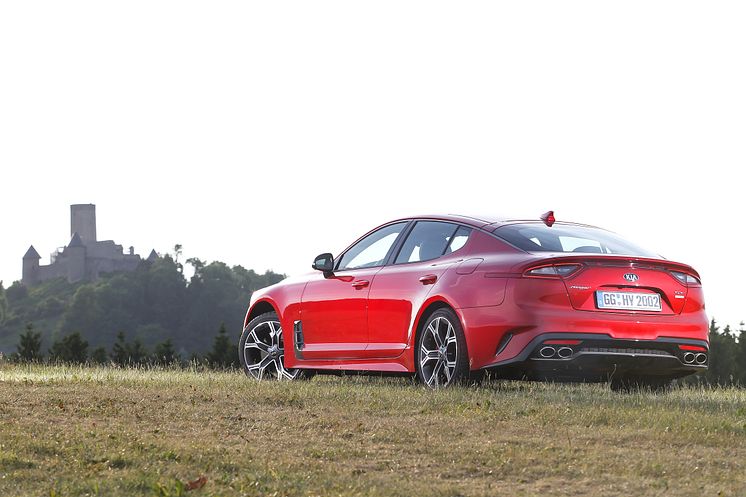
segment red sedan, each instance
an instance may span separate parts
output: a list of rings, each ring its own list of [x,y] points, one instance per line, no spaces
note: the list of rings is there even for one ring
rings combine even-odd
[[[427,216],[395,220],[368,232],[336,257],[328,253],[316,257],[311,274],[287,280],[254,293],[246,316],[238,353],[246,373],[255,378],[298,378],[318,372],[355,371],[413,374],[432,389],[479,378],[488,370],[503,378],[548,379],[578,381],[609,381],[613,387],[627,388],[631,386],[664,387],[674,379],[708,368],[708,325],[700,277],[693,268],[645,250],[611,232],[587,225],[557,221],[551,211],[533,221],[459,216]]]

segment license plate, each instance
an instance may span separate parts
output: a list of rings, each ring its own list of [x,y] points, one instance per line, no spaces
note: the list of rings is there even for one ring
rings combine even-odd
[[[597,291],[596,294],[597,306],[601,309],[634,310],[660,312],[662,309],[660,295],[648,293],[624,292],[619,292]]]

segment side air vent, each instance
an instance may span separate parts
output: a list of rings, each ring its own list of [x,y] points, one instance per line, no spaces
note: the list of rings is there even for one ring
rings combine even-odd
[[[304,348],[304,344],[302,327],[302,323],[300,320],[296,320],[293,325],[295,349],[299,351]]]

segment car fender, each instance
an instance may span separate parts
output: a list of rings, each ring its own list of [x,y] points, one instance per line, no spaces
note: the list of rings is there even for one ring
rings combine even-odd
[[[292,330],[293,322],[300,318],[300,307],[301,297],[307,282],[290,281],[286,280],[275,285],[255,291],[250,300],[249,308],[246,314],[244,322],[244,327],[248,324],[257,307],[268,304],[272,306],[274,310],[278,315],[283,330]],[[284,336],[288,343],[292,343],[292,333],[284,333]]]
[[[444,295],[440,294],[433,295],[430,295],[422,304],[415,315],[410,331],[408,339],[408,344],[407,349],[411,352],[412,360],[414,360],[413,352],[415,348],[416,332],[420,325],[423,315],[431,305],[438,303],[442,303],[449,307],[458,317],[463,330],[466,330],[464,319],[462,314],[454,303]]]

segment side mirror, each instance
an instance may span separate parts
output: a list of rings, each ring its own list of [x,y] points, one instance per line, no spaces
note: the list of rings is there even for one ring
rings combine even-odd
[[[312,267],[313,269],[321,271],[325,273],[329,273],[333,272],[334,268],[334,264],[333,255],[330,253],[324,253],[317,256],[314,261]]]

